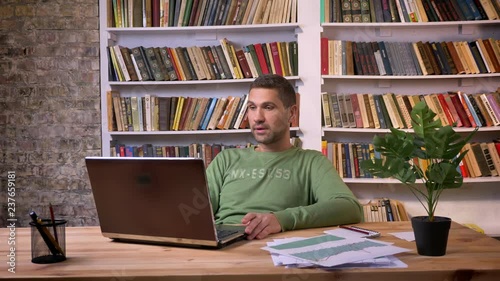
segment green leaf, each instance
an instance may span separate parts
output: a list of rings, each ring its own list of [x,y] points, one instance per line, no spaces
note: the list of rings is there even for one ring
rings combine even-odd
[[[416,176],[411,165],[400,158],[390,158],[382,159],[365,160],[360,163],[360,167],[364,170],[370,173],[374,176],[381,178],[387,178],[392,177],[397,179],[404,183],[415,183],[416,179]]]
[[[426,173],[427,181],[432,184],[435,190],[439,189],[454,188],[459,188],[463,183],[463,178],[459,171],[458,173],[457,167],[454,164],[443,162],[439,163],[435,163],[430,165]]]
[[[382,136],[374,136],[373,141],[374,149],[380,153],[383,159],[366,160],[361,162],[360,167],[374,176],[382,178],[392,177],[406,184],[426,210],[430,218],[433,218],[436,206],[443,189],[460,187],[463,183],[463,178],[458,168],[465,155],[469,151],[462,151],[465,144],[469,142],[478,129],[463,137],[450,126],[442,126],[440,120],[434,120],[436,114],[429,109],[425,102],[419,102],[412,110],[411,115],[414,134],[392,128],[389,133]],[[430,163],[425,170],[411,164],[410,160],[424,160]],[[423,191],[412,185],[417,179],[421,179],[427,188]]]

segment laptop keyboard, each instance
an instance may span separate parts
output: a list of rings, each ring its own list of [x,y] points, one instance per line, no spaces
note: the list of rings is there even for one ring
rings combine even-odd
[[[217,229],[217,235],[218,239],[222,240],[223,239],[234,234],[238,232],[237,230],[229,229]]]

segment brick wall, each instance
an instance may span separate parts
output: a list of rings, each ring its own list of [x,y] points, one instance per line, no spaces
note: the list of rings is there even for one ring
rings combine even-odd
[[[97,225],[98,221],[84,163],[84,156],[100,155],[100,108],[99,85],[99,39],[98,0],[76,0],[70,1],[0,0],[0,212],[0,227],[6,226],[8,210],[7,180],[9,171],[15,172],[16,178],[15,203],[15,216],[18,220],[17,226],[26,226],[29,221],[28,211],[34,210],[43,217],[48,216],[48,204],[52,203],[57,216],[69,220],[68,225]]]

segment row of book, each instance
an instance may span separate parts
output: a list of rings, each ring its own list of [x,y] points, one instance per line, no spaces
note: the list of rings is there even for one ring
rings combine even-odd
[[[489,73],[500,73],[500,40],[490,38],[471,41],[425,42],[421,41],[415,42],[361,42],[333,40],[321,37],[321,75],[396,75],[405,76],[428,75],[484,74]]]
[[[322,9],[321,13],[324,18],[324,22],[344,22],[348,23],[355,22],[363,23],[376,22],[431,22],[454,21],[489,20],[495,20],[499,19],[500,11],[500,0],[322,0]]]
[[[241,48],[237,48],[225,38],[222,38],[219,45],[211,46],[171,47],[146,47],[140,46],[129,48],[117,45],[108,47],[108,72],[110,81],[175,81],[198,80],[234,79],[252,78],[271,73],[286,76],[293,76],[298,75],[298,46],[296,41],[290,42],[274,42],[250,44]]]
[[[154,145],[150,143],[139,145],[127,145],[120,143],[116,140],[110,141],[110,147],[111,157],[191,157],[203,159],[207,168],[214,157],[223,150],[233,148],[245,148],[255,146],[251,143],[241,144],[222,144],[214,143],[216,144],[195,143],[188,145]],[[299,137],[290,137],[290,143],[296,147],[301,147],[302,143]]]
[[[367,204],[363,204],[364,222],[379,222],[402,221],[408,221],[409,218],[403,203],[398,200],[386,198],[382,198],[370,200]]]
[[[246,114],[247,108],[248,95],[221,97],[193,97],[175,96],[163,97],[153,96],[148,94],[144,96],[121,96],[119,91],[111,91],[107,91],[108,131],[173,131],[245,129],[249,128]],[[298,113],[291,123],[291,127],[298,127]],[[300,97],[298,93],[295,98],[299,101]]]
[[[247,144],[234,145],[212,144],[202,144],[194,143],[189,145],[177,146],[172,145],[170,146],[165,146],[149,144],[137,145],[127,145],[111,141],[110,147],[111,157],[193,157],[203,159],[206,167],[210,164],[213,158],[222,150],[230,148],[243,148],[250,147],[254,144],[247,143]]]
[[[380,159],[384,157],[374,149],[372,143],[346,143],[322,141],[322,153],[327,156],[342,178],[373,178],[373,176],[361,169],[359,164],[364,160],[377,158]],[[471,177],[469,178],[496,176],[500,176],[500,138],[489,142],[477,142],[467,143],[464,149],[469,151],[466,155],[460,166],[460,172],[464,178]],[[417,165],[424,171],[429,164],[427,160],[418,159],[418,160],[412,159],[408,162],[413,165]]]
[[[442,125],[448,125],[456,127],[488,127],[500,125],[500,92],[468,94],[459,91],[453,92],[419,95],[405,95],[390,93],[377,95],[373,94],[352,94],[323,92],[321,96],[322,100],[323,127],[354,128],[366,128],[387,129],[392,127],[402,129],[412,129],[411,116],[412,108],[421,101],[425,102],[436,115],[435,119],[440,121]]]
[[[107,0],[108,13],[107,18],[109,27],[165,27],[235,25],[268,24],[293,23],[297,22],[297,0]]]

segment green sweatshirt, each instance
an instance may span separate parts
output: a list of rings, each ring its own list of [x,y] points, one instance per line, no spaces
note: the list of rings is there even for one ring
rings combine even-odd
[[[251,212],[267,213],[271,212],[275,214],[282,227],[282,231],[297,229],[356,223],[362,221],[362,208],[356,198],[351,191],[338,175],[331,162],[319,152],[314,150],[305,150],[294,147],[282,152],[256,152],[253,148],[224,150],[215,157],[207,169],[207,176],[212,206],[217,224],[239,224],[244,215]]]

